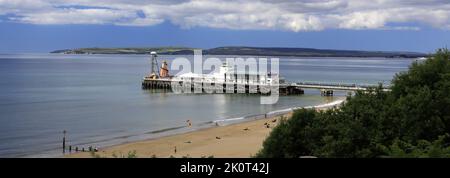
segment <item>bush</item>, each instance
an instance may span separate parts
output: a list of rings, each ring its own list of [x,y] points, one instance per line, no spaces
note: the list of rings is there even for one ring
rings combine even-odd
[[[411,158],[450,158],[450,147],[446,144],[446,140],[449,138],[448,134],[440,136],[437,140],[431,142],[424,140],[419,140],[417,145],[413,145],[407,142],[400,140],[395,140],[393,144],[389,148],[387,157],[398,158],[406,158],[404,157]]]
[[[280,157],[296,157],[304,155],[308,155],[312,152],[308,147],[307,141],[305,136],[306,132],[300,132],[309,128],[307,128],[315,117],[316,112],[315,114],[314,110],[302,109],[295,111],[291,119],[287,120],[281,119],[279,125],[273,129],[269,137],[264,141],[263,145],[264,149],[257,153],[256,157],[267,157],[271,158]]]

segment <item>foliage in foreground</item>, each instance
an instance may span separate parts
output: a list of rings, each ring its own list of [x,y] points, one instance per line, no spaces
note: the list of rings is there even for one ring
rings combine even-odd
[[[137,153],[134,149],[133,151],[130,151],[126,154],[128,155],[123,155],[121,152],[119,157],[115,152],[112,154],[112,158],[137,158]],[[105,158],[107,157],[103,157],[99,154],[97,154],[93,151],[91,151],[90,154],[92,158]]]
[[[440,49],[431,59],[421,62],[413,62],[408,71],[395,75],[390,92],[383,91],[382,86],[363,92],[358,92],[353,96],[348,96],[345,104],[338,109],[333,109],[326,111],[316,111],[312,109],[302,109],[295,111],[291,119],[283,121],[272,131],[270,135],[263,143],[263,148],[255,157],[297,157],[310,155],[320,157],[450,157],[450,69],[450,52],[446,49]]]

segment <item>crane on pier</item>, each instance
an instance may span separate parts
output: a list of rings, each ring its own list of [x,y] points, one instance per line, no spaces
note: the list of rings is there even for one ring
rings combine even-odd
[[[156,79],[159,78],[158,73],[159,75],[159,71],[157,59],[157,53],[154,51],[153,51],[149,54],[151,54],[151,69],[150,76],[148,76],[152,79]]]

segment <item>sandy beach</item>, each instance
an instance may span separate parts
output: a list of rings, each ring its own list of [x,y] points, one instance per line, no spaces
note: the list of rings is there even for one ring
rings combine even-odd
[[[264,139],[269,135],[272,130],[280,121],[281,117],[289,118],[292,112],[282,114],[264,119],[253,120],[245,122],[230,125],[214,127],[195,131],[181,134],[168,136],[155,139],[133,142],[100,149],[95,155],[102,157],[126,157],[129,152],[135,152],[138,158],[155,157],[161,158],[172,157],[207,157],[212,156],[216,158],[225,158],[229,157],[236,158],[236,157],[243,158],[250,157],[258,152],[262,147]],[[72,158],[89,158],[93,157],[91,153],[87,152],[79,152],[66,155],[65,157]],[[341,104],[344,100],[338,100],[333,102],[313,107],[319,109],[326,109]]]

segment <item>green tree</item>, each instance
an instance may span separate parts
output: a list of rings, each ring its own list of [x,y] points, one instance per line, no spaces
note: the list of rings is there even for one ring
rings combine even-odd
[[[354,96],[348,96],[345,104],[339,108],[326,111],[318,112],[312,109],[302,109],[295,111],[291,118],[282,122],[273,130],[268,138],[264,141],[262,150],[255,157],[298,157],[308,155],[322,157],[448,157],[450,148],[448,136],[450,132],[450,52],[446,49],[440,49],[433,57],[422,62],[413,62],[408,71],[397,74],[393,79],[390,92],[384,91],[382,85],[367,90],[356,92]]]
[[[450,132],[450,62],[449,58],[450,54],[447,49],[440,49],[433,57],[423,62],[414,62],[408,71],[396,75],[393,81],[391,96],[394,98],[394,105],[397,111],[396,118],[400,126],[399,134],[407,140],[417,141],[421,139],[430,140],[437,139],[438,136]]]

